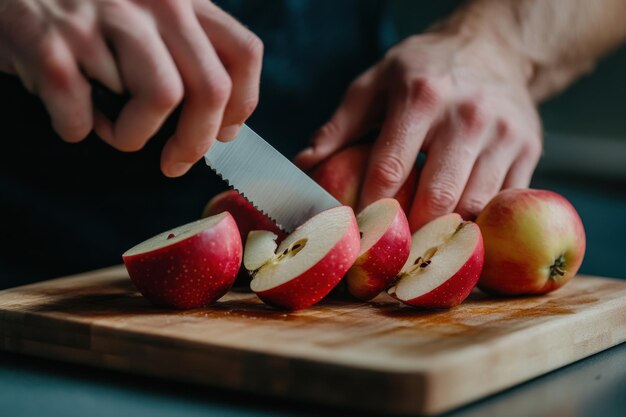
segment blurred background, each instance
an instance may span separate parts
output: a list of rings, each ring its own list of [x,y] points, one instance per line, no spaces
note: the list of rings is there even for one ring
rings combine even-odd
[[[0,155],[0,225],[4,234],[0,239],[0,288],[121,263],[121,253],[133,245],[159,232],[198,218],[206,202],[226,186],[200,162],[187,176],[177,179],[167,179],[159,172],[159,154],[165,138],[156,137],[141,153],[124,154],[114,150],[94,136],[79,144],[67,144],[51,133],[48,117],[37,98],[28,94],[14,77],[0,74],[0,91],[3,128],[0,133],[3,149]],[[319,0],[232,0],[216,2],[261,36],[265,46],[264,69],[261,88],[261,102],[248,123],[289,158],[304,147],[313,133],[331,114],[351,80],[379,59],[389,46],[408,35],[418,33],[449,13],[459,2],[452,0],[429,1]],[[564,93],[541,106],[545,132],[545,154],[536,172],[532,187],[552,189],[566,196],[578,209],[587,230],[587,252],[581,273],[626,278],[626,268],[622,261],[626,247],[626,57],[626,48],[622,48],[601,62],[594,73],[582,79]]]

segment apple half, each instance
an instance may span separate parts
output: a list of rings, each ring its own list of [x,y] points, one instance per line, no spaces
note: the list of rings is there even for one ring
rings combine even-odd
[[[398,201],[393,198],[384,198],[371,204],[358,214],[357,221],[361,237],[360,248],[358,258],[346,275],[346,281],[349,292],[355,297],[362,300],[372,299],[385,289],[396,277],[404,265],[409,255],[411,247],[411,234],[407,218],[404,211]]]
[[[323,298],[339,283],[358,255],[360,240],[356,219],[351,208],[347,206],[340,206],[319,213],[300,226],[277,246],[274,242],[275,234],[266,231],[261,233],[251,232],[246,243],[244,265],[250,272],[253,278],[250,287],[262,301],[273,306],[290,310],[303,309],[315,304]]]
[[[202,217],[206,217],[227,211],[232,215],[239,229],[242,242],[245,244],[249,232],[253,230],[266,230],[275,233],[279,243],[286,235],[281,229],[266,216],[235,190],[228,190],[214,196],[207,204],[203,210]],[[237,290],[244,290],[248,291],[251,278],[247,270],[242,266],[233,285]]]
[[[158,306],[182,309],[200,307],[213,303],[220,298],[231,288],[241,264],[242,256],[242,244],[238,228],[233,218],[227,211],[216,215],[181,226],[160,234],[137,245],[125,252],[122,257],[127,270],[131,279],[141,294],[154,304]]]
[[[468,297],[478,281],[482,270],[484,259],[484,251],[483,240],[479,227],[471,221],[464,221],[459,214],[453,213],[438,218],[425,225],[413,235],[411,251],[407,261],[401,271],[395,284],[388,289],[388,294],[406,304],[422,308],[450,308],[460,304]]]

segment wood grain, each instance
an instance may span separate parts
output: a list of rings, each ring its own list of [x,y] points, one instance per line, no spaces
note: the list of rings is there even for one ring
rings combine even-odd
[[[309,309],[293,313],[275,310],[262,304],[253,294],[231,292],[213,306],[189,311],[175,311],[153,308],[136,292],[122,266],[81,275],[44,282],[0,292],[0,347],[7,350],[84,364],[235,389],[254,393],[356,409],[402,414],[432,414],[442,412],[517,384],[620,343],[626,340],[626,282],[604,278],[578,276],[564,288],[546,296],[509,299],[491,299],[477,291],[463,305],[448,311],[425,312],[402,306],[389,297],[380,296],[370,303],[328,300]]]

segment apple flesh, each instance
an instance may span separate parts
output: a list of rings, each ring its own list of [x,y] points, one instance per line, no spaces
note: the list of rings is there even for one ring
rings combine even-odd
[[[137,245],[125,252],[122,257],[127,270],[131,279],[141,294],[157,306],[181,309],[200,307],[213,303],[224,295],[231,287],[237,275],[242,259],[242,244],[236,223],[229,213],[223,213],[184,225],[160,234]]]
[[[340,202],[355,209],[358,203],[359,194],[365,174],[372,147],[372,144],[360,144],[348,147],[336,153],[318,165],[311,173],[311,177],[317,182]],[[413,200],[418,179],[418,172],[415,166],[407,178],[407,179],[395,196],[403,210],[407,213]]]
[[[478,284],[479,288],[488,292],[504,295],[543,294],[564,286],[577,272],[584,257],[586,241],[583,224],[575,208],[562,196],[552,191],[528,189],[509,189],[500,192],[486,206],[477,219],[485,240],[485,263],[483,273]]]
[[[364,209],[356,218],[361,236],[360,251],[357,259],[346,275],[346,281],[349,292],[355,297],[365,301],[373,298],[386,288],[389,283],[395,279],[408,258],[411,246],[411,235],[407,218],[398,201],[391,198],[387,198],[376,201]]]
[[[273,237],[270,233],[258,234],[247,241],[246,248],[246,263],[253,277],[250,287],[265,303],[282,309],[295,310],[306,308],[320,301],[339,283],[344,275],[354,262],[359,252],[359,233],[353,210],[345,205],[325,211],[311,218],[283,240],[275,252],[269,250]]]
[[[387,290],[391,296],[408,305],[423,308],[450,308],[461,304],[473,290],[480,276],[484,260],[484,247],[480,230],[475,223],[463,220],[460,215],[453,213],[438,218],[425,225],[413,235],[410,254],[395,284]]]
[[[269,231],[275,234],[279,243],[285,238],[286,234],[273,222],[236,191],[234,190],[229,190],[216,195],[208,202],[203,211],[202,217],[211,216],[223,212],[229,212],[233,217],[239,229],[241,240],[245,244],[249,232],[253,230],[264,230]],[[234,285],[238,289],[248,289],[251,278],[247,270],[242,265]]]

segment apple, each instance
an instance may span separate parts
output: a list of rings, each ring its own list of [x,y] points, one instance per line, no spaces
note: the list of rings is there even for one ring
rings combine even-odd
[[[242,242],[245,242],[249,232],[253,230],[265,230],[273,232],[277,237],[279,243],[286,235],[279,227],[235,190],[228,190],[216,195],[208,202],[203,211],[202,217],[211,216],[226,211],[232,215],[239,229]],[[234,285],[238,290],[243,288],[248,289],[251,278],[248,272],[242,265]]]
[[[270,232],[250,234],[245,250],[244,266],[250,271],[253,277],[250,286],[260,299],[270,305],[284,309],[295,310],[306,308],[320,301],[338,284],[358,256],[360,241],[357,223],[352,209],[347,206],[339,206],[319,213],[297,228],[276,247],[274,240],[274,234]]]
[[[484,263],[484,248],[481,232],[477,224],[470,221],[464,221],[459,214],[453,213],[440,217],[426,224],[413,235],[410,255],[402,269],[395,284],[388,289],[388,294],[406,304],[422,308],[449,308],[459,305],[470,295],[478,280]]]
[[[389,283],[395,279],[408,258],[411,246],[411,234],[407,218],[398,201],[391,198],[385,198],[372,203],[359,213],[356,219],[361,236],[360,249],[357,260],[349,270],[346,276],[346,281],[349,292],[355,297],[364,300],[369,300],[377,295],[386,288]]]
[[[277,236],[279,240],[287,235],[272,221],[235,190],[228,190],[214,196],[206,205],[203,211],[202,217],[208,217],[226,211],[232,215],[236,222],[239,229],[243,243],[246,237],[251,230],[266,230],[274,232]]]
[[[160,234],[137,245],[125,252],[122,257],[130,277],[140,293],[155,305],[183,309],[205,306],[221,298],[231,287],[234,282],[242,260],[242,244],[238,228],[232,216],[225,212],[181,226]]]
[[[485,240],[485,265],[478,286],[485,291],[504,295],[543,294],[554,290],[566,284],[577,272],[584,257],[586,241],[583,224],[575,208],[562,196],[552,191],[531,189],[507,189],[499,193],[492,199],[478,216],[477,221]]]
[[[310,175],[317,182],[340,202],[355,209],[358,203],[359,194],[366,169],[372,146],[371,144],[361,144],[348,147],[336,153],[313,169]],[[418,170],[414,167],[407,179],[395,196],[406,214],[410,209],[418,180]]]

